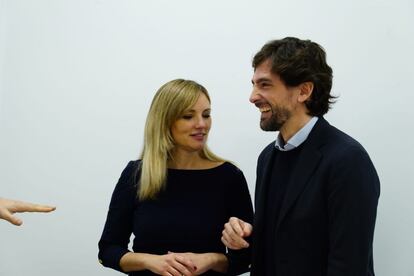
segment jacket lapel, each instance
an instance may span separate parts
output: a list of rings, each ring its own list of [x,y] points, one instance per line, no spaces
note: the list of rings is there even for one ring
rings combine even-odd
[[[300,194],[302,193],[319,163],[322,157],[322,155],[319,149],[324,142],[323,135],[324,129],[329,125],[323,118],[319,118],[318,122],[317,122],[306,141],[304,143],[300,157],[292,174],[291,180],[287,188],[285,196],[282,205],[276,229],[278,229],[281,222],[287,214],[290,209],[295,203]]]

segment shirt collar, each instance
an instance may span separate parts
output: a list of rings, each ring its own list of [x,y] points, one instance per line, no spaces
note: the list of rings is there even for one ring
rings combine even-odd
[[[318,117],[314,116],[297,132],[284,144],[283,139],[280,133],[280,131],[275,142],[275,146],[278,150],[283,151],[289,151],[301,145],[307,138],[316,123],[318,119]]]

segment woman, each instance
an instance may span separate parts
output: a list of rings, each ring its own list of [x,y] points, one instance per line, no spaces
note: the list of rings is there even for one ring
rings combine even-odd
[[[144,148],[140,160],[130,162],[124,170],[113,193],[106,222],[99,245],[99,259],[103,265],[131,275],[166,275],[170,276],[211,275],[236,275],[247,271],[250,260],[248,249],[226,253],[226,249],[220,239],[224,224],[233,216],[251,222],[253,215],[252,206],[247,184],[242,172],[235,166],[212,153],[205,144],[211,126],[210,107],[210,98],[206,89],[194,81],[178,79],[167,83],[160,88],[153,99],[147,118],[144,137]],[[135,236],[132,248],[133,252],[128,251],[128,244],[132,232]]]

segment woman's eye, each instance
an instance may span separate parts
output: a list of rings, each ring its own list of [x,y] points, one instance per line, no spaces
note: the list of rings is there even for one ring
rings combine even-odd
[[[190,115],[183,115],[182,118],[188,120],[189,120],[193,117]]]
[[[210,118],[210,114],[204,114],[203,117],[206,118]]]

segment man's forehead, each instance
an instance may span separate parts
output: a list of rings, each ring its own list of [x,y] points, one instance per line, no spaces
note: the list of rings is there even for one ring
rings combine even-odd
[[[276,78],[279,78],[277,74],[274,74],[271,70],[271,68],[256,68],[252,77],[252,82],[257,83],[265,81],[271,81]]]

